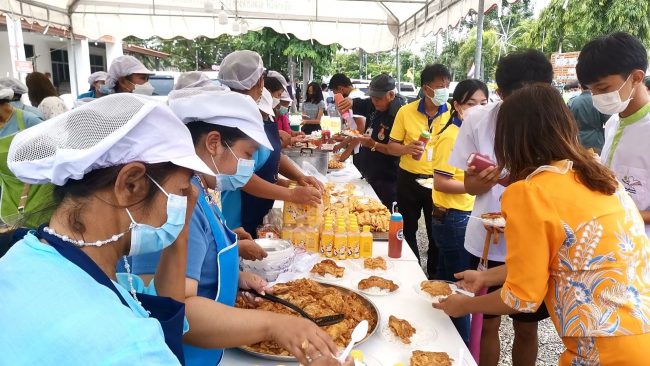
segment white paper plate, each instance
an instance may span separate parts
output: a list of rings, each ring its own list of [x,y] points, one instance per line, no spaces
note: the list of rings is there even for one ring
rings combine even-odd
[[[379,276],[387,274],[393,267],[393,265],[392,261],[387,258],[382,256],[386,262],[387,269],[386,270],[380,269],[371,269],[365,268],[364,263],[364,259],[359,260],[356,264],[360,271],[364,273],[365,274],[373,275],[377,275]]]
[[[414,291],[424,299],[433,303],[439,303],[443,299],[447,296],[433,296],[426,292],[422,290],[420,286],[421,282],[417,282],[413,287]],[[454,282],[448,281],[437,280],[433,280],[429,282],[437,281],[438,282],[445,282],[449,284],[453,294],[461,294],[473,297],[473,294],[465,290],[458,287]]]
[[[471,366],[467,358],[472,357],[470,353],[461,349],[457,352],[448,352],[445,350],[436,349],[429,347],[424,346],[417,349],[418,350],[428,352],[444,352],[448,354],[453,360],[452,366]],[[409,359],[410,357],[412,355],[409,355]]]
[[[426,179],[420,178],[422,179],[416,179],[416,182],[423,187],[429,189],[433,189],[433,179],[430,178]]]
[[[355,360],[354,363],[355,366],[383,366],[377,359],[371,356],[368,356],[364,354],[364,360],[365,361],[361,362]]]
[[[364,290],[358,288],[358,282],[355,289],[355,290],[366,295],[375,296],[385,296],[394,294],[400,291],[401,287],[401,283],[399,281],[387,278],[386,279],[392,280],[399,288],[396,290],[392,292],[386,289],[381,289],[378,287],[374,287]]]
[[[410,349],[420,349],[434,342],[438,339],[438,332],[434,329],[424,329],[420,326],[413,324],[413,322],[409,321],[416,329],[416,333],[411,338],[411,344],[403,343],[401,339],[393,333],[388,324],[387,320],[380,328],[382,338],[388,342],[403,347]]]
[[[317,281],[328,282],[339,282],[343,280],[345,276],[345,271],[343,276],[341,277],[336,277],[330,274],[326,274],[325,276],[321,276],[315,273],[309,272],[310,273],[310,277]]]

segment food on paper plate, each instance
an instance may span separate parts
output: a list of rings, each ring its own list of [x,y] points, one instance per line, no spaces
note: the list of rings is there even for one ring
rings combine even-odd
[[[345,268],[343,267],[339,267],[332,259],[326,259],[316,264],[313,268],[312,268],[310,272],[318,275],[324,278],[326,275],[330,275],[334,277],[340,278],[343,276]]]
[[[350,129],[340,132],[344,135],[351,137],[359,137],[364,136],[357,130]]]
[[[375,257],[373,258],[366,258],[364,261],[364,268],[372,270],[387,270],[387,264],[386,260],[382,257]]]
[[[345,167],[345,163],[343,162],[341,162],[337,159],[333,159],[328,161],[328,169],[341,169]]]
[[[505,219],[500,212],[495,212],[497,213],[489,213],[483,214],[482,213],[481,218],[486,225],[492,227],[501,228],[505,228],[506,224],[506,220]]]
[[[434,297],[446,297],[452,295],[452,290],[449,283],[441,281],[423,281],[420,285],[422,291]]]
[[[314,318],[338,314],[344,314],[344,320],[339,323],[321,328],[329,335],[337,346],[342,349],[349,343],[354,327],[363,320],[367,320],[369,324],[369,331],[375,328],[378,320],[378,316],[374,309],[359,295],[351,291],[341,290],[335,287],[325,286],[315,281],[306,278],[281,284],[276,284],[273,288],[275,295],[296,305],[301,308]],[[255,309],[296,316],[300,316],[292,310],[280,304],[265,300],[255,303],[245,301],[240,296],[237,300],[236,306],[240,308]],[[283,356],[290,356],[289,351],[273,341],[265,341],[246,347],[246,349],[270,355]]]
[[[378,276],[369,276],[371,277],[361,280],[358,284],[358,289],[363,290],[368,290],[374,288],[378,288],[381,290],[386,290],[390,292],[396,291],[400,287],[396,283],[391,280],[386,279]]]
[[[410,361],[410,366],[452,366],[453,360],[447,353],[443,352],[427,352],[423,351],[415,350],[412,354]]]
[[[405,344],[411,344],[411,337],[416,333],[416,329],[407,321],[396,317],[390,314],[389,321],[389,327],[392,332],[395,336],[399,337],[401,341]]]

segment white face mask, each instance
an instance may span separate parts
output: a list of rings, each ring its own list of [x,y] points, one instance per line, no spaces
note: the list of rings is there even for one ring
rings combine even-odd
[[[619,93],[620,91],[625,85],[629,80],[631,76],[631,73],[621,87],[618,90],[607,93],[592,96],[593,104],[596,109],[600,112],[604,114],[611,115],[619,113],[624,111],[627,107],[632,99],[632,97],[635,88],[633,88],[627,100],[623,101]]]
[[[152,95],[154,91],[154,87],[149,83],[151,82],[147,82],[143,84],[134,84],[133,82],[134,88],[132,92],[134,94],[136,94],[150,96]]]
[[[430,87],[425,85],[425,87],[432,91],[434,95],[431,97],[429,97],[435,106],[440,106],[446,103],[449,98],[449,92],[448,88],[446,88],[434,89]]]

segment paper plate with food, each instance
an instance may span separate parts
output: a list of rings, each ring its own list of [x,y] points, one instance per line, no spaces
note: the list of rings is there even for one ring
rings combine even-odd
[[[427,188],[428,189],[433,189],[433,178],[419,178],[421,179],[416,179],[416,182],[423,187]]]
[[[361,272],[372,275],[381,275],[387,273],[387,271],[393,268],[393,263],[385,258],[381,256],[376,257],[368,258],[356,263],[360,266]]]
[[[436,340],[438,335],[434,329],[424,329],[420,326],[416,327],[406,319],[402,319],[390,314],[388,322],[382,325],[381,330],[381,334],[384,339],[390,343],[409,348],[418,348],[430,344]]]
[[[338,266],[334,260],[330,259],[325,259],[313,266],[310,272],[312,278],[319,281],[332,282],[337,282],[342,280],[345,272],[345,267]]]
[[[461,294],[474,297],[474,294],[459,287],[453,282],[440,280],[428,280],[414,285],[415,292],[423,298],[433,303],[438,303],[442,300],[453,294]]]
[[[398,281],[385,278],[377,276],[371,276],[361,280],[357,285],[358,291],[367,295],[376,296],[383,296],[392,294],[398,291],[400,284]]]
[[[349,137],[360,137],[364,136],[357,130],[348,129],[341,132],[341,134],[342,134]]]
[[[328,161],[328,169],[331,170],[340,170],[345,168],[345,163],[343,162],[341,162],[337,159],[333,159]]]
[[[470,366],[463,354],[455,355],[451,356],[448,352],[431,351],[413,350],[410,360],[410,366]]]

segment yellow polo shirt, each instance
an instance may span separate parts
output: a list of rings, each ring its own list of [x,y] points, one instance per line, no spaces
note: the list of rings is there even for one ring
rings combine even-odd
[[[454,145],[459,132],[459,127],[461,123],[458,119],[454,118],[454,121],[440,134],[433,137],[434,155],[432,164],[434,173],[450,177],[454,180],[464,182],[464,171],[455,167],[448,162]],[[472,211],[474,203],[475,197],[469,194],[452,194],[440,192],[433,189],[432,194],[433,201],[436,206],[448,209],[453,209],[465,211]],[[435,178],[434,176],[434,189],[435,187]]]
[[[414,160],[411,155],[401,155],[399,167],[413,174],[433,175],[433,161],[434,151],[433,142],[434,138],[450,118],[450,107],[448,103],[440,106],[438,112],[434,118],[429,118],[425,111],[425,102],[423,98],[410,103],[400,108],[395,118],[390,137],[391,140],[406,145],[418,140],[422,131],[431,131],[432,138],[426,146],[424,154],[420,160]]]

